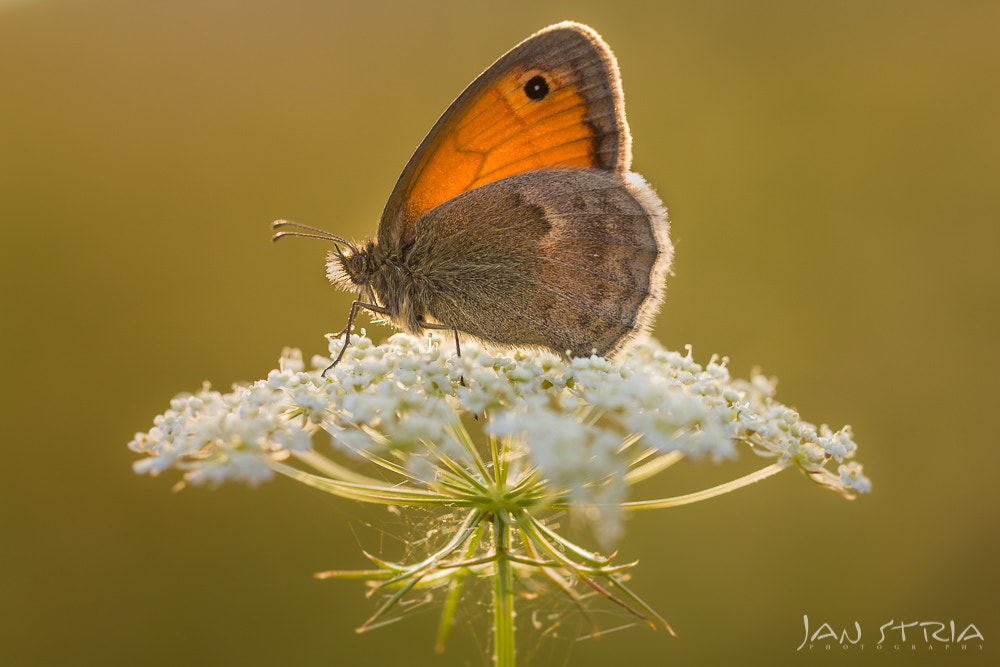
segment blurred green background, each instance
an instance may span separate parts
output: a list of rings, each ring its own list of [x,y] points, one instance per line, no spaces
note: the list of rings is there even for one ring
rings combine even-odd
[[[674,625],[679,638],[637,626],[584,642],[559,641],[532,654],[536,664],[898,664],[996,664],[1000,629],[996,413],[1000,172],[1000,2],[593,2],[426,2],[0,0],[0,214],[3,220],[3,553],[0,571],[0,665],[276,665],[488,665],[485,605],[480,605],[443,657],[432,654],[435,614],[426,612],[365,636],[352,632],[374,608],[357,582],[314,582],[313,571],[365,566],[361,550],[396,544],[364,527],[385,515],[279,480],[255,490],[235,486],[170,493],[177,476],[137,478],[126,443],[181,391],[263,377],[286,344],[321,352],[324,333],[342,328],[351,297],[325,283],[321,243],[270,244],[269,221],[283,216],[357,238],[374,232],[384,202],[411,151],[462,88],[504,51],[546,24],[569,18],[591,24],[620,58],[637,168],[656,186],[670,210],[678,255],[655,335],[673,349],[691,343],[699,360],[726,353],[733,373],[745,377],[755,364],[780,378],[778,397],[812,421],[853,425],[875,493],[849,503],[791,473],[714,501],[633,518],[620,558],[641,560],[633,586]],[[983,650],[874,649],[883,622],[953,620],[960,629],[973,622],[984,635]],[[866,649],[800,652],[803,615],[838,628],[862,624]],[[727,479],[747,461],[731,466],[687,465],[640,492],[653,498]],[[616,611],[605,627],[633,623]]]

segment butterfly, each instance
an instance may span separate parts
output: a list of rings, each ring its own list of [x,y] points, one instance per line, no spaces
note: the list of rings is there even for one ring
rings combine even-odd
[[[436,328],[454,332],[457,354],[461,355],[459,333],[502,346],[544,348],[572,356],[613,355],[648,327],[661,302],[672,255],[667,214],[658,196],[640,175],[631,172],[631,144],[617,62],[609,47],[591,27],[565,21],[543,29],[511,49],[471,83],[438,120],[405,167],[386,204],[375,237],[359,243],[301,224],[278,220],[273,226],[305,229],[336,244],[328,256],[327,276],[334,285],[357,293],[344,330],[345,342],[331,368],[343,358],[355,317],[363,309],[413,334]],[[288,235],[311,236],[301,232],[278,232],[275,239]]]

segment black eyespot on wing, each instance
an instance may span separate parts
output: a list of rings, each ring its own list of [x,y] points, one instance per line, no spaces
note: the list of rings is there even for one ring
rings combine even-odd
[[[547,96],[550,91],[548,83],[542,75],[536,75],[526,82],[523,89],[528,98],[532,100],[540,100]]]

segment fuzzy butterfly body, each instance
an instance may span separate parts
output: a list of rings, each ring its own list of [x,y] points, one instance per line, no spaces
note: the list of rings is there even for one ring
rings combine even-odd
[[[591,28],[567,22],[548,27],[519,44],[479,76],[443,114],[406,165],[386,205],[375,237],[357,246],[329,236],[348,247],[330,253],[326,270],[332,283],[359,293],[349,316],[347,331],[359,309],[368,309],[413,334],[429,328],[455,330],[494,344],[547,348],[572,355],[613,355],[637,334],[646,330],[662,299],[664,281],[672,256],[666,213],[656,194],[640,176],[630,172],[631,145],[617,65],[611,50]]]

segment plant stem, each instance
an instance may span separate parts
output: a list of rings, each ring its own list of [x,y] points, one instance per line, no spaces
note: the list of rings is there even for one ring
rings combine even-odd
[[[493,518],[496,554],[496,569],[494,579],[493,600],[494,622],[494,666],[499,667],[515,667],[514,616],[513,573],[508,556],[511,538],[507,513],[496,512]]]
[[[728,493],[742,487],[755,483],[780,472],[790,467],[792,463],[784,461],[772,464],[760,470],[724,484],[698,492],[671,498],[646,501],[635,501],[622,503],[621,507],[629,510],[650,509],[660,509],[688,504],[701,501]]]

